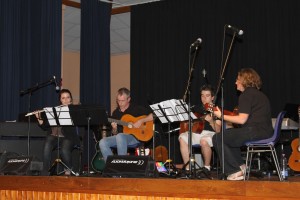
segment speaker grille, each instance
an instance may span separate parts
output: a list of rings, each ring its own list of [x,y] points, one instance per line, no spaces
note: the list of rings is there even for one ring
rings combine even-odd
[[[124,177],[153,177],[155,174],[155,164],[151,157],[147,156],[108,156],[105,167],[103,172],[103,176],[106,177],[119,177],[117,178]]]

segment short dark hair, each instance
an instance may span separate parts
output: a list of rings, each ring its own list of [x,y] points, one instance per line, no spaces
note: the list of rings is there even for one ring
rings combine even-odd
[[[215,92],[213,87],[210,85],[203,85],[200,89],[200,95],[202,91],[210,91],[211,92],[211,96],[215,96]]]

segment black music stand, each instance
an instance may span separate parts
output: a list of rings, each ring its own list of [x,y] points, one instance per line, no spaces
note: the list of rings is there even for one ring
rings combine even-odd
[[[90,134],[90,126],[93,125],[108,124],[107,117],[107,113],[103,106],[78,105],[70,105],[68,106],[61,106],[50,108],[44,108],[47,118],[50,126],[87,126],[88,134],[88,139]],[[73,171],[64,163],[59,158],[59,136],[58,139],[58,154],[57,158],[49,170],[50,172],[53,168],[53,167],[60,163],[61,164],[70,171],[73,175],[78,176],[79,174]],[[88,175],[89,173],[89,150],[90,146],[88,141]]]
[[[91,174],[90,173],[90,143],[89,145],[90,139],[89,141],[90,135],[90,127],[93,126],[97,126],[104,125],[108,124],[108,115],[106,110],[104,106],[96,105],[69,105],[71,118],[72,118],[75,125],[80,126],[87,126],[88,134],[88,149],[87,156],[88,164],[87,169],[88,167],[87,175]]]
[[[159,119],[162,123],[168,123],[168,137],[169,147],[168,145],[169,152],[168,159],[164,164],[168,163],[168,175],[171,175],[171,166],[173,166],[172,161],[170,158],[170,133],[173,131],[170,131],[170,124],[173,122],[184,121],[188,120],[189,116],[190,115],[186,112],[186,108],[187,104],[183,103],[181,100],[171,99],[172,100],[167,100],[156,104],[150,105],[150,106],[154,113]],[[193,119],[196,119],[196,116],[192,113],[190,113]]]
[[[44,121],[47,120],[49,124],[50,127],[52,127],[73,126],[74,125],[70,116],[69,110],[68,106],[60,106],[56,107],[48,107],[44,108],[45,113],[46,114],[41,116],[46,116],[46,119],[43,118]],[[48,172],[52,172],[55,166],[56,168],[56,174],[59,175],[63,173],[67,170],[69,170],[73,175],[78,176],[79,176],[79,174],[75,172],[60,159],[60,137],[61,137],[58,132],[57,139],[57,157],[54,161],[53,163],[48,170]],[[60,164],[63,166],[65,170],[61,172],[58,171],[58,165]]]

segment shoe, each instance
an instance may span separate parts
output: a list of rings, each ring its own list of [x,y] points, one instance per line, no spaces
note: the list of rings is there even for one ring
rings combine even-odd
[[[66,169],[64,175],[67,176],[71,176],[71,171],[67,169],[67,171]]]
[[[227,180],[234,181],[243,180],[244,178],[244,173],[242,170],[235,173],[231,174],[227,177]]]
[[[246,165],[244,164],[240,166],[240,168],[244,175],[246,174]]]
[[[188,179],[190,174],[190,171],[185,169],[181,169],[183,170],[179,171],[179,174],[178,172],[177,178],[182,179]]]
[[[201,175],[202,173],[205,177],[206,178],[212,180],[213,178],[211,175],[210,169],[209,171],[206,167],[202,167],[201,171]]]

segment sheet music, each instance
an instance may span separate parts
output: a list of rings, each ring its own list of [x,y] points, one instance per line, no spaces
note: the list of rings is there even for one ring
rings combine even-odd
[[[60,125],[64,126],[65,125],[74,125],[74,124],[71,118],[69,108],[68,106],[64,106],[62,107],[55,107],[57,114]]]
[[[50,126],[57,126],[57,125],[54,115],[52,108],[53,107],[45,107],[44,110],[45,112]]]
[[[166,123],[168,122],[167,120],[162,113],[159,107],[157,106],[160,104],[152,104],[154,105],[150,105],[150,106],[154,113],[160,120],[162,123]]]
[[[187,104],[183,102],[183,106],[181,102],[183,100],[170,99],[172,100],[167,100],[156,104],[150,105],[155,115],[159,118],[162,123],[166,123],[170,121],[170,122],[183,121],[188,120],[188,113],[185,111],[189,109],[188,108]],[[191,116],[193,119],[197,119],[197,118],[191,111]],[[165,115],[163,113],[161,112],[165,112]],[[166,119],[167,116],[168,119]],[[161,106],[161,110],[160,108]]]
[[[176,112],[177,112],[180,119],[180,121],[185,121],[189,119],[189,116],[187,111],[189,110],[188,107],[188,106],[184,101],[180,99],[181,100],[174,100],[174,103],[177,105],[175,106]],[[197,119],[197,117],[193,114],[195,113],[191,112],[190,113],[192,119]]]
[[[56,106],[58,107],[54,107],[55,111],[56,111],[59,123],[58,125],[57,122],[56,122],[54,113],[52,107],[48,107],[44,108],[48,121],[50,126],[55,126],[62,125],[60,126],[74,125],[73,121],[72,120],[70,115],[69,108],[68,106]]]

